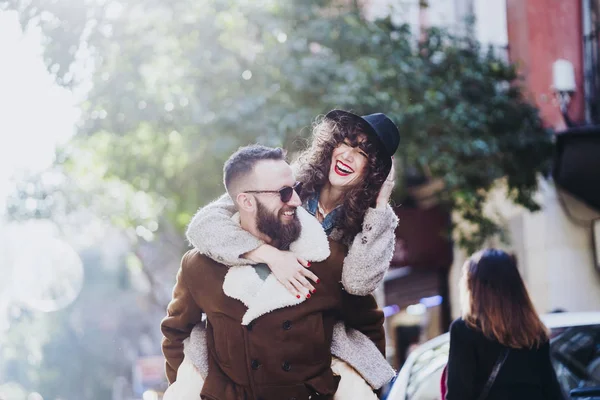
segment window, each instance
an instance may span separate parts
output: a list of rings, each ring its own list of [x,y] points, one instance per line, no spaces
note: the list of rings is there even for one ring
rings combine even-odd
[[[588,122],[595,123],[600,123],[600,61],[599,52],[600,16],[600,0],[584,0],[583,5],[583,31],[584,53],[584,82],[586,105],[586,118]]]
[[[411,367],[408,386],[406,391],[408,399],[415,400],[428,400],[439,399],[441,375],[444,367],[447,363],[449,351],[449,341],[445,341],[439,345],[425,351],[418,356]]]
[[[572,389],[582,387],[591,387],[600,385],[600,325],[591,325],[587,326],[583,326],[564,328],[552,331],[551,351],[555,370],[565,398],[569,398],[568,394]]]

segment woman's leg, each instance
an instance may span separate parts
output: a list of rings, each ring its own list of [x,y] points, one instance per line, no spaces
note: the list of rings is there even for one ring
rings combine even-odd
[[[337,392],[334,396],[334,400],[353,400],[357,399],[366,400],[377,400],[378,398],[370,386],[355,369],[343,361],[336,357],[333,357],[331,367],[334,374],[341,377]]]
[[[200,393],[202,389],[204,380],[197,369],[187,357],[185,357],[177,372],[176,381],[168,387],[163,397],[163,400],[198,400],[200,397]]]

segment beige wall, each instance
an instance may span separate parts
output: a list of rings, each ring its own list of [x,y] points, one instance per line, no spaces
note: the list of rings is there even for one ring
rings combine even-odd
[[[493,240],[488,244],[515,252],[519,260],[519,267],[538,312],[544,313],[556,308],[562,308],[568,311],[581,311],[600,310],[600,275],[594,267],[591,227],[591,219],[600,218],[600,214],[563,192],[558,193],[554,185],[547,181],[542,181],[537,198],[543,209],[535,214],[513,206],[505,199],[501,190],[495,192],[489,205],[489,211],[500,213],[511,238],[511,245],[504,245]],[[466,257],[460,249],[455,250],[455,260],[450,273],[450,289],[453,318],[460,314],[458,288],[461,267]],[[559,196],[563,198],[566,207],[571,215],[577,219],[577,223],[571,220],[560,205]]]
[[[485,46],[489,45],[506,46],[508,39],[506,20],[506,0],[428,0],[428,7],[420,8],[420,0],[361,0],[367,18],[372,19],[385,17],[389,15],[395,23],[409,23],[413,32],[418,32],[420,28],[428,26],[435,26],[453,29],[462,29],[464,20],[471,10],[476,18],[474,33],[478,40]]]

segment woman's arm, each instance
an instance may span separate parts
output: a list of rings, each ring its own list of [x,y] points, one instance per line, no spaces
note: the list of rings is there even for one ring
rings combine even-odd
[[[364,296],[373,292],[382,281],[389,267],[395,247],[395,230],[399,221],[391,207],[387,204],[382,208],[371,208],[366,211],[361,232],[355,236],[344,262],[342,274],[342,283],[346,291],[351,294]]]
[[[366,295],[375,291],[382,281],[389,267],[395,247],[395,230],[398,223],[398,219],[389,203],[390,198],[395,184],[395,163],[392,157],[392,166],[388,175],[381,188],[376,201],[376,207],[368,209],[363,220],[362,231],[355,236],[343,265],[342,278],[342,283],[347,292],[356,295]]]
[[[468,328],[463,321],[459,319],[453,322],[450,328],[450,349],[449,358],[447,366],[447,387],[446,400],[470,400],[475,399],[474,384],[474,379],[476,367],[475,351],[469,338]]]
[[[563,400],[562,390],[558,381],[555,370],[552,365],[550,354],[550,344],[546,343],[540,347],[541,354],[542,387],[545,399],[558,400]]]
[[[242,256],[260,247],[264,242],[242,228],[232,217],[237,210],[228,194],[224,194],[218,199],[197,211],[187,228],[186,236],[189,242],[202,253],[228,266],[246,265],[253,262]]]
[[[228,266],[235,266],[259,263],[267,264],[277,279],[295,296],[305,296],[314,291],[314,287],[309,283],[308,278],[314,282],[318,281],[318,277],[304,267],[310,264],[305,260],[288,251],[281,251],[263,242],[242,228],[232,217],[237,210],[228,194],[224,194],[217,200],[198,210],[189,225],[186,234],[190,243],[203,254]]]

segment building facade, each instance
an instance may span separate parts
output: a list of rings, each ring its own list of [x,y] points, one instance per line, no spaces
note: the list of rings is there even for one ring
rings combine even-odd
[[[430,26],[442,26],[459,31],[465,28],[464,19],[472,14],[476,21],[472,32],[482,44],[504,49],[507,60],[517,63],[529,99],[538,107],[544,123],[555,131],[557,149],[554,173],[545,178],[541,177],[537,199],[543,209],[535,214],[512,204],[504,197],[501,182],[488,204],[489,212],[500,216],[510,239],[509,245],[492,239],[488,245],[505,248],[517,255],[520,269],[535,305],[541,314],[555,310],[578,311],[598,310],[600,306],[600,260],[600,177],[600,131],[595,124],[600,123],[600,80],[599,46],[600,0],[371,0],[364,3],[367,16],[376,17],[390,13],[396,21],[409,23],[414,31]],[[402,258],[410,232],[400,230],[397,254],[386,282],[385,301],[389,308],[389,333],[397,352],[404,353],[408,343],[425,340],[447,330],[449,320],[460,315],[458,284],[462,266],[467,256],[461,249],[455,247],[448,267],[436,264],[417,266]],[[560,92],[561,77],[554,73],[555,62],[571,65],[573,84],[566,92]],[[559,94],[564,94],[569,101],[562,110]],[[434,295],[443,298],[440,305],[435,301],[427,303]],[[396,362],[401,363],[405,355],[396,353]],[[448,305],[449,311],[444,311],[443,304]],[[597,235],[593,235],[595,223]]]
[[[540,178],[540,188],[537,198],[542,207],[541,212],[531,213],[507,203],[500,193],[490,204],[490,209],[500,210],[511,238],[510,245],[498,244],[517,254],[521,271],[538,311],[544,313],[559,309],[570,311],[583,311],[598,310],[600,306],[600,271],[598,270],[593,231],[594,221],[600,217],[595,186],[600,186],[600,168],[596,169],[595,159],[600,159],[600,133],[597,129],[596,106],[597,88],[596,84],[598,43],[596,29],[599,2],[595,0],[506,0],[506,12],[509,59],[519,65],[530,100],[536,104],[546,125],[555,130],[557,147],[561,143],[561,150],[556,152],[554,179]],[[562,114],[555,84],[557,78],[553,72],[553,65],[558,60],[567,60],[573,67],[575,85],[566,111]],[[459,316],[457,285],[465,255],[457,250],[450,276],[452,315]],[[562,150],[562,142],[567,143],[567,152]],[[570,174],[561,173],[566,167],[570,170]]]

